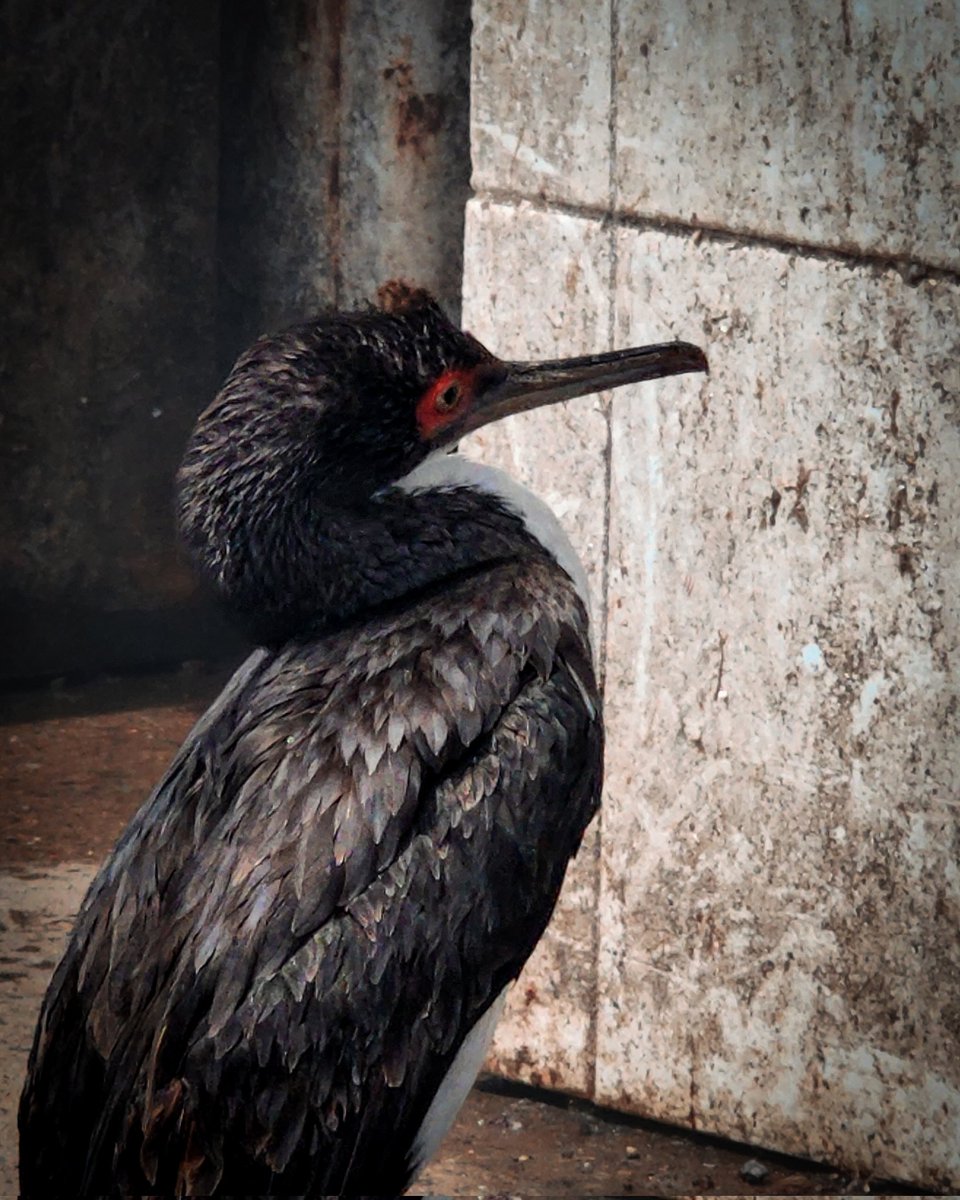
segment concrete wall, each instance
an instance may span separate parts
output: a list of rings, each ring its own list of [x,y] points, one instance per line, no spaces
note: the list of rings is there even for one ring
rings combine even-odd
[[[536,356],[681,337],[702,343],[712,363],[710,379],[683,378],[516,419],[473,442],[533,485],[562,515],[591,572],[609,732],[605,808],[571,875],[558,919],[515,992],[493,1056],[498,1069],[628,1110],[934,1187],[960,1184],[960,704],[957,697],[960,620],[960,310],[958,17],[955,5],[774,0],[760,20],[732,0],[619,0],[587,7],[477,0],[474,10],[472,129],[475,196],[467,206],[465,324],[503,354]]]
[[[45,0],[7,0],[0,11],[0,135],[3,141],[0,390],[0,684],[70,674],[134,669],[239,654],[239,642],[200,595],[176,550],[171,483],[190,426],[239,352],[257,335],[330,305],[352,306],[372,297],[383,279],[403,274],[432,289],[455,314],[459,310],[464,208],[468,188],[469,1],[351,4],[344,0],[244,0],[222,5],[57,5]]]
[[[352,308],[371,300],[382,282],[401,275],[429,288],[455,316],[460,309],[464,207],[469,192],[468,121],[470,20],[468,0],[379,0],[375,3],[246,0],[223,8],[221,69],[222,84],[219,255],[220,277],[219,318],[221,370],[225,371],[255,336],[328,306]]]
[[[4,255],[0,264],[2,429],[0,460],[0,676],[57,675],[99,662],[148,661],[166,637],[180,639],[182,658],[200,655],[204,642],[190,578],[173,551],[172,473],[194,414],[216,386],[215,353],[218,22],[215,6],[194,6],[175,20],[158,5],[103,6],[8,0],[0,15],[0,129],[5,153],[0,186]]]

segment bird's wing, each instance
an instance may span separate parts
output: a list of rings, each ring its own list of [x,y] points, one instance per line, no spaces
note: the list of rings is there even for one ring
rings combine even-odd
[[[390,619],[265,658],[187,748],[162,788],[169,792],[125,838],[109,884],[101,888],[71,949],[88,1037],[104,1063],[105,1101],[90,1139],[94,1154],[86,1183],[119,1176],[172,1190],[254,1190],[282,1183],[283,1190],[382,1191],[385,1178],[401,1188],[414,1135],[460,1043],[531,952],[552,910],[566,866],[598,801],[601,728],[582,608],[564,575],[546,561],[504,565],[485,576],[479,603],[476,578]]]

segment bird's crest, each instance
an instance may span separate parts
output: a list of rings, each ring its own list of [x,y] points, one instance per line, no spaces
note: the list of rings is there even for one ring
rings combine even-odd
[[[403,279],[392,279],[382,284],[378,289],[376,295],[377,306],[386,313],[401,314],[423,308],[438,308],[437,300],[425,289],[414,285]]]

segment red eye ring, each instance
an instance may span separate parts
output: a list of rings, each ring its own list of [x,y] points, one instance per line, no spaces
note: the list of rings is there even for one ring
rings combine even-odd
[[[421,438],[428,441],[434,439],[442,430],[459,416],[472,399],[475,369],[452,368],[445,371],[426,389],[416,406],[416,421]]]

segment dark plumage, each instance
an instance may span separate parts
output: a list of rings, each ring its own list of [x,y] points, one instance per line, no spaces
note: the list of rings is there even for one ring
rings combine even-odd
[[[517,375],[534,369],[502,363],[449,324],[428,298],[412,293],[394,311],[322,318],[252,347],[197,425],[179,476],[181,528],[198,567],[261,644],[201,719],[91,887],[42,1009],[20,1110],[22,1191],[26,1194],[399,1193],[418,1166],[417,1132],[464,1038],[527,959],[550,917],[567,865],[600,799],[602,731],[584,607],[569,577],[506,502],[467,486],[410,492],[391,486],[435,448],[519,402],[510,390]],[[701,366],[692,348],[661,350],[655,373]],[[555,380],[544,400],[562,398]]]

